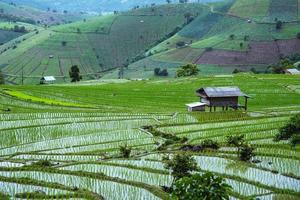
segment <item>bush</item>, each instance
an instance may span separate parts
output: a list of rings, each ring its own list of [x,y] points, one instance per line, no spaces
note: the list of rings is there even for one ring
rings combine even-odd
[[[184,41],[180,41],[176,43],[177,48],[178,47],[182,47],[186,45],[186,43]]]
[[[172,199],[185,200],[200,199],[213,200],[225,200],[229,199],[229,193],[230,193],[232,189],[229,185],[225,183],[225,179],[220,177],[215,176],[211,173],[206,173],[202,175],[198,174],[194,174],[193,176],[189,177],[185,177],[175,182],[175,183],[172,188]]]
[[[229,146],[239,147],[244,144],[245,140],[244,137],[246,136],[242,135],[237,135],[239,136],[227,136],[227,141],[226,141]]]
[[[192,64],[186,64],[188,65],[181,66],[181,68],[177,70],[176,75],[176,77],[186,77],[191,76],[198,75],[199,71],[200,71],[197,66],[198,65]]]
[[[73,65],[75,66],[72,66],[69,72],[69,75],[71,79],[71,82],[79,82],[82,78],[81,74],[80,76],[80,71],[78,66],[77,65]]]
[[[297,144],[300,144],[300,135],[293,135],[290,139],[290,143],[292,147],[296,147]]]
[[[233,69],[235,70],[231,73],[236,74],[242,72],[242,71],[238,69]]]
[[[283,22],[279,20],[279,21],[276,22],[276,29],[278,30],[282,29],[283,23]]]
[[[209,140],[205,140],[201,142],[201,145],[203,149],[208,149],[206,148],[214,149],[218,149],[220,148],[220,144],[219,146],[218,142],[208,139]]]
[[[168,72],[167,69],[160,70],[162,69],[158,68],[155,68],[154,71],[154,75],[157,76],[168,76]]]
[[[289,139],[295,134],[299,135],[300,133],[300,114],[298,114],[296,115],[290,119],[290,120],[286,125],[279,129],[279,133],[275,136],[274,140],[277,141],[283,140],[287,140]]]
[[[132,150],[132,148],[127,146],[128,145],[123,145],[125,146],[120,146],[120,151],[121,155],[125,158],[129,158]]]
[[[239,148],[238,152],[240,160],[243,161],[250,161],[251,158],[255,155],[254,152],[254,148],[250,146],[252,145],[247,144],[245,144],[240,147]]]
[[[51,167],[53,164],[52,165],[51,161],[47,160],[40,160],[37,162],[33,163],[34,166],[45,167]]]
[[[63,41],[61,42],[62,46],[66,46],[67,44],[67,42],[65,41]]]
[[[300,33],[297,33],[297,38],[300,39]]]
[[[172,174],[175,180],[177,180],[184,177],[192,175],[191,174],[191,172],[197,169],[197,164],[194,158],[190,155],[189,155],[182,153],[178,153],[177,155],[176,153],[172,159],[169,159],[169,157],[164,157],[163,160],[165,163],[165,168],[171,170],[172,170]]]
[[[206,46],[205,51],[212,51],[213,49],[213,47],[207,47]]]
[[[1,70],[0,71],[0,85],[5,84],[5,79],[3,74]]]

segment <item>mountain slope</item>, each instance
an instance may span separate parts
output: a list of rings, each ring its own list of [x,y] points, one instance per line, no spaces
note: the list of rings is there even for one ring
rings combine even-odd
[[[144,77],[153,76],[153,70],[157,67],[164,67],[169,66],[170,75],[174,75],[176,68],[182,64],[189,63],[194,63],[199,64],[203,73],[230,73],[236,68],[243,70],[249,70],[253,67],[260,71],[264,71],[268,65],[277,63],[281,57],[291,55],[296,53],[300,53],[300,40],[296,38],[300,30],[299,14],[296,8],[300,5],[299,1],[292,0],[287,3],[283,0],[264,0],[260,1],[254,0],[238,0],[225,3],[210,4],[211,13],[198,16],[194,21],[174,36],[156,46],[149,51],[149,55],[154,55],[131,65],[127,71],[125,77],[134,77],[139,74],[144,74]],[[276,23],[275,18],[284,22],[281,29],[276,29]],[[177,48],[176,42],[185,42],[185,47]],[[147,67],[143,72],[143,66]]]
[[[32,7],[19,5],[19,4],[0,2],[0,20],[3,21],[16,21],[28,23],[33,24],[45,24],[49,25],[65,23],[72,21],[76,21],[77,20],[82,19],[86,16],[81,16],[78,11],[78,14],[70,13],[65,13],[53,11],[46,12]]]
[[[185,5],[167,5],[158,7],[146,8],[136,11],[122,13],[118,15],[114,15],[92,18],[86,21],[54,27],[41,31],[35,35],[28,35],[27,39],[18,44],[16,48],[11,48],[5,52],[3,48],[7,49],[11,45],[16,45],[11,43],[0,49],[0,64],[5,67],[1,71],[10,75],[7,79],[11,82],[20,83],[21,79],[22,69],[26,78],[24,83],[37,83],[40,76],[47,75],[53,75],[62,81],[67,81],[68,77],[68,71],[72,65],[79,65],[84,78],[93,78],[97,77],[99,72],[103,72],[126,65],[130,62],[142,57],[145,51],[164,39],[168,37],[186,23],[185,13],[188,12],[194,15],[198,13],[207,12],[207,8],[199,4],[187,4]]]
[[[152,4],[165,4],[167,0],[142,0],[144,1],[136,0],[83,0],[85,1],[79,0],[72,1],[68,0],[54,0],[56,1],[50,0],[3,0],[9,3],[13,2],[19,5],[26,5],[37,8],[46,10],[47,9],[54,9],[62,11],[67,10],[73,12],[81,11],[88,12],[112,12],[116,10],[119,11],[124,11],[132,8],[136,6],[145,7],[143,6],[148,6]],[[201,3],[219,1],[221,0],[200,0]],[[199,0],[191,0],[188,2],[199,2]]]

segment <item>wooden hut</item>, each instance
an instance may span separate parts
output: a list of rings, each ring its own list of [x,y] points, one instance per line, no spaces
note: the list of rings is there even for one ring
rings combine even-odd
[[[197,96],[200,97],[200,102],[205,105],[203,106],[208,106],[212,112],[213,107],[215,112],[217,107],[222,107],[223,110],[229,110],[227,109],[232,108],[235,110],[239,109],[243,109],[247,110],[247,105],[249,96],[242,92],[241,91],[238,87],[204,87],[206,88],[201,88],[196,91]],[[239,102],[239,97],[244,97],[245,99],[245,104],[240,106]]]

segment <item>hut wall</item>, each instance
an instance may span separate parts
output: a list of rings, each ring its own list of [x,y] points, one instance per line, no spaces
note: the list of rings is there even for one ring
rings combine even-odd
[[[235,107],[238,106],[238,97],[219,97],[217,98],[210,98],[209,100],[210,102],[210,106],[231,106]]]

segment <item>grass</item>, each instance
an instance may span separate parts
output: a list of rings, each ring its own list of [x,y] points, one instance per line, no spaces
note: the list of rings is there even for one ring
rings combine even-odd
[[[255,0],[251,1],[243,0],[237,0],[235,4],[233,5],[229,11],[229,13],[237,16],[245,18],[249,18],[258,20],[262,20],[264,17],[268,15],[269,8],[271,0]]]
[[[299,179],[297,169],[300,148],[291,149],[287,143],[275,143],[271,140],[280,127],[287,122],[293,113],[300,112],[298,100],[300,94],[289,88],[299,85],[298,77],[283,75],[262,75],[243,74],[232,76],[203,76],[178,79],[157,79],[145,81],[112,81],[42,86],[35,85],[17,86],[2,86],[8,94],[0,93],[0,109],[11,108],[10,112],[0,111],[0,181],[2,194],[14,197],[35,192],[38,188],[46,193],[40,198],[47,199],[55,198],[70,199],[74,198],[97,199],[119,199],[125,196],[129,199],[141,198],[148,199],[168,199],[168,195],[159,186],[171,184],[172,178],[164,167],[164,163],[161,158],[165,155],[172,155],[182,144],[178,142],[159,152],[158,147],[165,142],[164,136],[173,134],[179,137],[188,137],[188,144],[197,144],[206,139],[211,139],[220,143],[221,149],[217,151],[192,152],[201,170],[199,172],[210,171],[225,178],[227,183],[233,186],[233,196],[244,199],[251,197],[256,198],[265,194],[279,194],[279,198],[293,198],[299,195]],[[251,97],[248,112],[238,111],[207,113],[186,113],[185,103],[199,101],[193,92],[200,87],[209,86],[234,86],[238,86]],[[262,160],[259,164],[239,162],[236,156],[236,149],[226,145],[226,136],[245,134],[245,139],[255,147],[256,158]],[[131,157],[127,159],[121,157],[118,145],[125,145],[132,147]],[[161,133],[153,135],[140,128],[149,124]],[[46,160],[52,163],[52,167],[39,167],[31,162]],[[70,107],[66,105],[82,105],[81,108]],[[87,108],[88,105],[97,105],[97,108]],[[272,165],[268,164],[272,160]]]
[[[41,98],[29,95],[18,91],[4,90],[3,92],[11,96],[22,100],[35,102],[38,103],[42,103],[52,105],[64,106],[75,107],[89,107],[89,105],[82,105],[74,103],[68,102],[64,102],[56,100],[44,98]]]
[[[69,33],[79,33],[77,32],[84,33],[109,33],[111,27],[117,16],[115,15],[106,15],[108,16],[96,17],[90,18],[86,20],[83,24],[81,21],[66,25],[62,26],[55,27],[54,30],[58,32]]]

